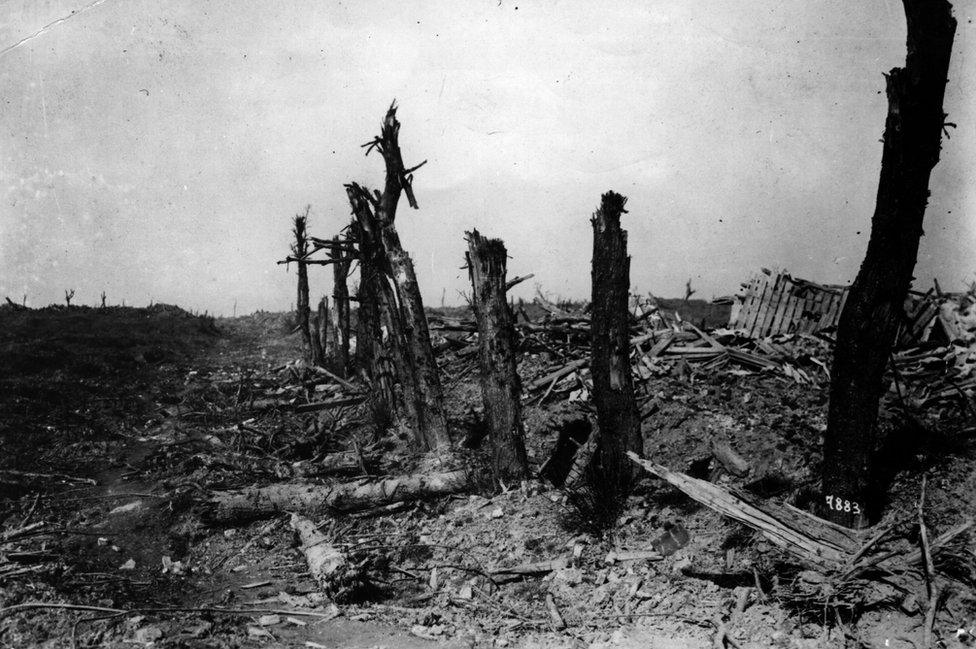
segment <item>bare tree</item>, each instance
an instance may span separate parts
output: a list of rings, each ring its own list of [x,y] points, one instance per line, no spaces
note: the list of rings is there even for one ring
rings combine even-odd
[[[602,196],[600,208],[593,215],[592,301],[591,324],[592,338],[591,367],[594,400],[599,426],[595,469],[599,479],[612,483],[611,487],[622,494],[630,487],[633,471],[627,452],[643,453],[639,414],[634,393],[630,356],[629,311],[629,277],[630,259],[627,253],[627,234],[619,225],[627,198],[610,190]]]
[[[101,304],[100,305],[102,309],[106,308],[106,295],[105,291],[102,291],[100,296],[101,300]]]
[[[297,299],[296,303],[297,321],[302,337],[304,350],[306,355],[311,355],[312,349],[310,323],[310,310],[308,276],[305,258],[309,253],[307,230],[308,217],[310,210],[310,204],[303,215],[296,215],[293,220],[293,233],[296,239],[292,245],[292,252],[298,266]]]
[[[75,289],[69,289],[71,290],[66,289],[64,292],[67,307],[71,307],[71,300],[75,294]]]
[[[478,325],[482,395],[493,451],[493,469],[496,480],[504,482],[519,481],[528,478],[528,470],[521,407],[521,385],[517,369],[514,317],[506,298],[506,276],[507,254],[504,244],[500,239],[486,239],[475,230],[467,233],[468,249],[466,256],[472,287],[472,305]]]
[[[384,191],[373,193],[353,182],[348,187],[372,213],[378,227],[378,232],[389,273],[394,285],[402,330],[407,346],[408,360],[416,390],[420,426],[419,435],[427,449],[445,449],[451,447],[442,389],[430,339],[428,326],[419,287],[411,258],[402,246],[395,225],[396,212],[401,193],[406,195],[410,207],[418,209],[412,186],[412,173],[427,161],[410,168],[404,167],[398,139],[400,124],[396,117],[395,103],[389,108],[381,128],[381,134],[365,145],[368,153],[375,149],[383,156],[386,169]]]
[[[833,365],[822,477],[822,511],[829,520],[851,527],[858,527],[880,514],[881,496],[872,458],[877,440],[876,427],[884,373],[901,319],[917,256],[927,198],[930,173],[938,161],[945,122],[943,100],[956,23],[947,0],[903,0],[907,21],[907,54],[905,68],[894,68],[886,77],[888,103],[879,186],[867,252],[840,317]]]

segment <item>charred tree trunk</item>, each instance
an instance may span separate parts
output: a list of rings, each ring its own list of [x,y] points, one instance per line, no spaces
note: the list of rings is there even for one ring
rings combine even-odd
[[[913,278],[927,200],[930,172],[938,161],[944,124],[943,99],[956,23],[947,0],[904,0],[907,23],[907,54],[905,68],[893,68],[887,77],[888,113],[885,128],[881,172],[869,243],[864,261],[851,288],[839,321],[831,384],[822,478],[822,512],[827,519],[851,527],[858,527],[879,516],[883,494],[872,461],[877,439],[876,431],[879,402],[884,389],[883,376],[903,311],[903,306]]]
[[[368,190],[355,184],[350,185],[350,190],[358,195],[362,203],[371,205],[379,228],[379,236],[388,272],[395,288],[407,358],[413,373],[420,426],[419,436],[427,450],[448,449],[450,444],[443,394],[419,287],[411,258],[402,248],[394,223],[400,194],[405,193],[411,207],[418,208],[412,189],[412,173],[424,163],[409,169],[404,168],[398,141],[400,124],[396,118],[396,105],[390,107],[382,125],[381,134],[368,144],[367,154],[375,148],[383,156],[386,169],[384,191],[373,196]]]
[[[350,308],[347,281],[350,265],[349,260],[337,261],[333,266],[333,308],[334,317],[332,331],[332,345],[334,366],[336,374],[345,379],[349,365],[349,342]],[[340,241],[337,236],[333,242],[338,246]]]
[[[629,314],[628,308],[630,259],[627,253],[627,235],[619,224],[627,198],[611,191],[603,195],[600,208],[593,215],[592,222],[594,237],[592,265],[592,311],[591,315],[592,345],[591,369],[593,384],[593,399],[596,407],[599,427],[595,467],[597,478],[605,481],[622,493],[630,487],[633,470],[626,451],[643,454],[639,415],[634,392],[630,362]]]
[[[425,447],[425,441],[422,436],[423,423],[420,417],[421,407],[415,377],[415,370],[412,365],[404,333],[401,311],[398,309],[395,291],[386,277],[382,275],[380,290],[381,300],[380,317],[388,333],[387,349],[400,386],[400,413],[405,416],[418,446]]]
[[[297,325],[301,332],[304,352],[310,358],[312,354],[312,349],[310,322],[310,309],[307,267],[304,259],[308,253],[307,222],[310,205],[306,210],[304,215],[295,215],[293,222],[293,232],[295,239],[293,246],[293,255],[297,259],[298,273],[296,307]]]
[[[379,237],[379,225],[364,196],[364,190],[356,184],[349,184],[347,190],[356,220],[356,228],[362,257],[369,264],[372,280],[370,297],[374,300],[377,336],[372,353],[376,356],[373,365],[384,370],[391,407],[398,402],[393,385],[398,382],[400,387],[399,413],[405,416],[419,446],[426,446],[421,435],[422,427],[414,370],[409,357],[406,340],[403,333],[404,328],[394,289],[390,284],[387,258]],[[395,372],[396,381],[389,371],[391,364]],[[381,336],[384,327],[387,335]]]
[[[313,364],[320,367],[324,367],[327,356],[327,352],[329,331],[329,316],[328,299],[323,296],[320,300],[317,309],[317,313],[312,328],[311,342],[312,344],[312,356]]]
[[[407,352],[407,363],[413,368],[412,377],[419,413],[419,438],[428,450],[447,449],[450,445],[442,389],[430,339],[428,326],[419,289],[412,262],[408,254],[399,247],[399,237],[391,224],[381,228],[384,245],[390,265],[400,309],[400,322]]]
[[[384,357],[381,321],[381,297],[378,285],[378,270],[375,265],[375,261],[369,251],[361,242],[360,277],[357,340],[357,355],[360,371],[370,388],[368,394],[370,412],[377,437],[381,435],[394,421],[394,400],[390,377]]]
[[[507,254],[504,244],[500,239],[485,239],[476,230],[467,234],[468,248],[467,259],[473,291],[472,304],[478,325],[482,395],[493,451],[493,470],[496,481],[517,482],[528,478],[528,469],[521,409],[521,385],[516,362],[514,318],[506,298],[506,276]]]

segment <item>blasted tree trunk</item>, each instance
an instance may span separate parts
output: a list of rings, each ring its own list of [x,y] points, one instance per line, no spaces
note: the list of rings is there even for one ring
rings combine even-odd
[[[380,435],[394,422],[394,397],[388,364],[385,357],[381,323],[381,300],[379,272],[368,250],[363,250],[360,262],[360,277],[357,340],[357,355],[361,372],[370,388],[368,392],[368,401],[375,434]]]
[[[327,298],[323,296],[318,303],[317,312],[316,316],[312,325],[312,333],[311,337],[313,364],[320,367],[324,367],[327,356],[329,329],[329,311]]]
[[[307,264],[303,261],[308,252],[307,223],[310,206],[308,206],[304,215],[295,215],[293,222],[293,232],[295,239],[293,246],[293,252],[298,267],[297,272],[298,276],[296,306],[297,325],[301,333],[303,344],[303,348],[307,358],[311,359],[313,352],[311,337],[310,318],[309,286],[308,282]]]
[[[381,134],[368,144],[367,153],[375,148],[383,157],[385,165],[385,180],[383,193],[371,194],[362,187],[357,190],[363,200],[372,203],[388,272],[395,288],[407,357],[413,372],[420,425],[419,437],[427,450],[443,451],[451,448],[443,392],[430,338],[424,307],[412,260],[402,246],[395,225],[396,212],[401,193],[406,195],[409,204],[414,210],[418,207],[412,188],[412,173],[425,163],[405,169],[398,140],[400,124],[396,117],[396,104],[389,108],[381,128]]]
[[[893,68],[887,76],[888,113],[885,128],[880,178],[867,252],[840,317],[832,371],[822,477],[821,513],[828,519],[849,527],[859,527],[880,516],[883,486],[872,460],[877,442],[877,418],[880,399],[884,390],[883,377],[903,312],[903,306],[913,278],[927,200],[930,173],[939,158],[944,121],[943,100],[955,27],[950,3],[945,0],[904,0],[907,23],[907,55],[905,68]]]
[[[335,373],[344,379],[347,375],[349,364],[349,343],[350,307],[347,280],[351,262],[347,261],[337,261],[333,266],[333,308],[332,349]],[[337,236],[334,240],[338,246],[339,240]]]
[[[420,437],[428,450],[446,449],[450,447],[446,413],[438,369],[430,340],[428,325],[412,261],[400,244],[398,235],[392,223],[384,223],[381,230],[383,242],[395,287],[400,309],[402,329],[410,363],[413,368],[413,376],[420,415]]]
[[[626,198],[612,191],[602,195],[601,207],[593,214],[592,303],[591,328],[592,336],[591,369],[593,384],[593,396],[598,418],[598,440],[594,468],[599,478],[613,484],[623,491],[629,488],[633,473],[632,464],[626,454],[629,450],[642,455],[640,419],[634,392],[630,362],[629,312],[629,275],[630,259],[627,253],[627,233],[619,226]]]
[[[496,482],[516,483],[529,477],[524,440],[524,430],[521,408],[521,385],[517,370],[514,317],[506,298],[506,280],[507,250],[500,239],[485,239],[476,230],[467,234],[468,247],[467,258],[473,292],[472,303],[478,327],[482,395],[492,448],[492,465]]]

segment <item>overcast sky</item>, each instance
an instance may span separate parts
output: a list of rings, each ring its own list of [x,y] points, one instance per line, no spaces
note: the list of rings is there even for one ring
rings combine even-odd
[[[590,215],[608,188],[628,196],[632,288],[665,296],[682,295],[687,278],[704,298],[730,293],[760,266],[785,268],[802,277],[829,283],[851,281],[865,250],[877,184],[886,103],[882,73],[904,62],[905,20],[898,0],[698,0],[549,1],[275,2],[132,0],[6,0],[0,4],[0,295],[38,305],[63,300],[63,289],[76,288],[76,302],[95,303],[103,289],[112,303],[168,302],[219,313],[288,308],[294,301],[294,270],[274,265],[288,250],[290,217],[311,203],[311,232],[330,237],[350,219],[342,183],[354,180],[378,186],[383,162],[358,146],[376,134],[389,101],[399,100],[405,163],[429,161],[414,180],[420,211],[402,205],[397,222],[405,247],[412,253],[427,304],[456,303],[468,280],[460,268],[466,228],[506,240],[510,274],[536,273],[515,295],[531,296],[536,281],[553,296],[587,297],[591,248]],[[949,120],[958,123],[935,170],[917,274],[924,289],[935,275],[949,289],[976,278],[973,163],[976,158],[976,60],[972,3],[957,2],[958,26],[946,99]],[[330,290],[329,272],[316,267],[311,276],[313,296]]]

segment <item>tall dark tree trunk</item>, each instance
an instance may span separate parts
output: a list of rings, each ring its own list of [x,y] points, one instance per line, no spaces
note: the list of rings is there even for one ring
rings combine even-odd
[[[384,246],[390,266],[400,310],[400,323],[407,351],[408,364],[413,368],[412,376],[419,412],[420,438],[428,450],[445,449],[450,447],[445,407],[438,369],[430,341],[428,325],[412,262],[409,256],[399,245],[399,238],[394,227],[390,224],[381,228]]]
[[[394,397],[391,379],[384,353],[381,320],[381,298],[378,280],[380,275],[371,257],[363,251],[360,263],[360,284],[358,294],[359,304],[357,330],[357,356],[360,371],[370,388],[368,392],[368,402],[375,431],[378,437],[394,422]]]
[[[627,253],[627,234],[619,225],[627,198],[611,191],[603,195],[600,208],[593,214],[592,305],[591,321],[592,341],[591,371],[593,383],[593,399],[596,407],[599,429],[594,469],[598,478],[614,484],[622,493],[629,488],[633,476],[632,464],[626,455],[627,451],[643,454],[639,415],[634,392],[630,362],[629,312],[629,277],[630,259]]]
[[[394,224],[400,195],[405,193],[411,207],[417,208],[412,186],[412,173],[424,163],[409,169],[404,168],[398,141],[400,124],[396,118],[396,105],[390,107],[382,125],[381,134],[368,144],[367,154],[375,148],[384,158],[386,170],[384,191],[375,195],[355,183],[348,186],[351,193],[358,195],[361,204],[372,207],[389,276],[395,288],[407,358],[412,369],[420,424],[419,437],[427,450],[449,449],[450,443],[442,387],[430,340],[429,331],[420,291],[412,261],[402,246]]]
[[[418,446],[425,447],[425,441],[422,436],[423,422],[420,418],[421,407],[415,377],[416,372],[412,365],[403,331],[402,315],[397,305],[396,293],[384,274],[380,279],[380,318],[387,331],[387,343],[385,348],[396,374],[400,388],[400,414],[405,417]]]
[[[473,292],[472,303],[478,327],[480,356],[482,396],[493,449],[493,468],[495,480],[505,482],[518,482],[529,476],[524,440],[524,431],[521,408],[521,385],[517,370],[514,318],[506,298],[506,278],[507,252],[501,239],[485,239],[476,230],[467,234],[468,247],[467,258]]]
[[[326,362],[329,336],[329,316],[328,299],[323,296],[318,303],[317,312],[316,316],[312,325],[312,333],[311,337],[312,347],[313,363],[317,366],[324,367]]]
[[[399,413],[405,417],[418,445],[427,447],[422,435],[423,423],[420,417],[421,408],[415,378],[416,373],[412,364],[404,332],[402,317],[395,291],[389,280],[389,269],[387,257],[379,236],[380,225],[364,197],[364,190],[356,184],[349,184],[346,190],[356,219],[355,228],[360,248],[360,257],[367,261],[361,268],[371,268],[372,282],[370,286],[371,296],[375,304],[376,331],[380,333],[385,326],[386,337],[379,336],[374,343],[373,354],[384,362],[377,364],[387,370],[392,366],[395,371],[396,381],[389,379],[391,406],[397,402],[392,385],[399,382]]]
[[[332,329],[333,341],[332,346],[335,370],[340,377],[345,377],[349,367],[349,342],[350,308],[347,281],[350,265],[349,260],[335,262],[333,266],[333,299],[334,321]],[[333,242],[338,246],[340,241],[337,236]]]
[[[943,99],[956,23],[947,0],[904,0],[908,31],[906,66],[892,69],[887,76],[888,113],[885,128],[881,172],[869,243],[864,261],[851,288],[839,322],[832,374],[822,477],[822,513],[828,519],[849,527],[859,527],[880,516],[883,496],[872,459],[877,442],[876,426],[880,399],[884,390],[883,376],[903,311],[903,306],[912,281],[927,200],[930,172],[938,161],[944,124]]]
[[[311,360],[313,350],[311,339],[309,291],[307,265],[304,261],[308,251],[307,223],[310,206],[306,208],[305,215],[295,215],[293,222],[293,232],[295,239],[293,246],[293,255],[297,259],[298,273],[296,307],[297,325],[301,331],[304,354]]]

